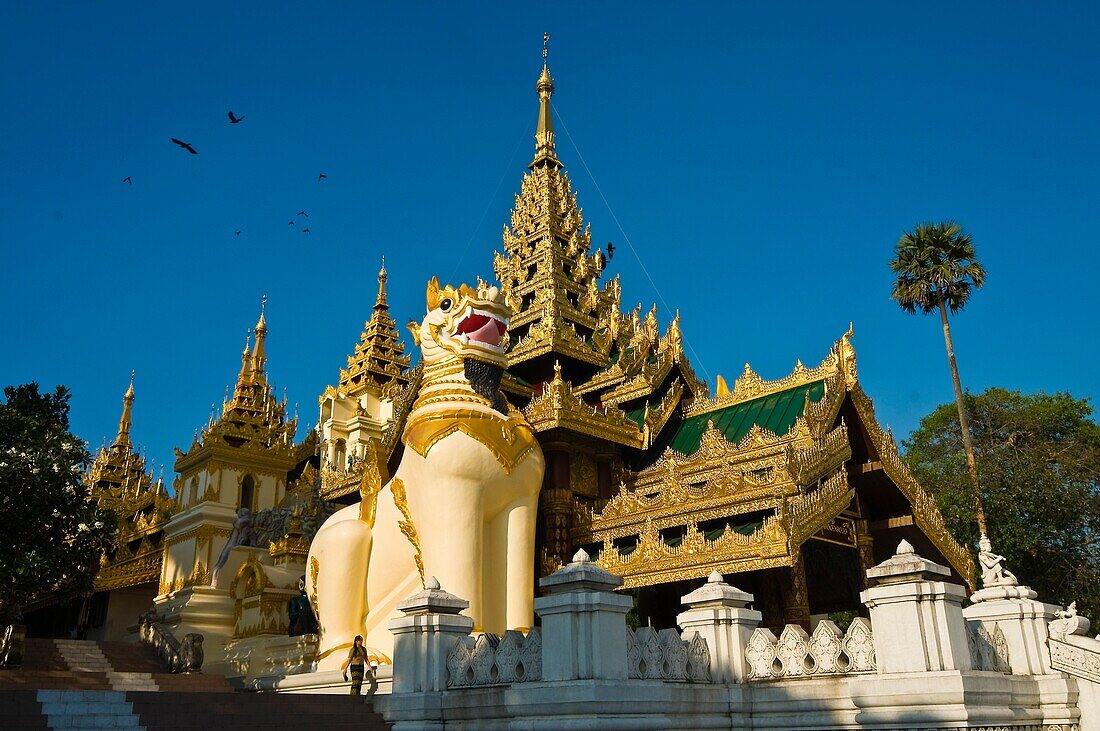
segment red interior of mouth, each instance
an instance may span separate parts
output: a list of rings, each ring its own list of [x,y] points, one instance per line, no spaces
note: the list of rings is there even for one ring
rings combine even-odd
[[[460,322],[455,333],[456,336],[465,333],[472,340],[493,345],[499,345],[506,330],[505,322],[480,314],[472,313]]]

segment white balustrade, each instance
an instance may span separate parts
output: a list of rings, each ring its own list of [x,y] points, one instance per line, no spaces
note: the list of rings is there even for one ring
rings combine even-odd
[[[820,621],[811,636],[799,625],[787,625],[778,638],[767,628],[757,628],[750,637],[745,653],[748,670],[747,679],[751,681],[831,675],[870,673],[877,669],[870,623],[864,618],[856,617],[845,634],[832,622],[827,620]]]
[[[627,628],[627,665],[629,678],[670,681],[707,683],[711,681],[710,668],[710,654],[706,641],[696,632],[690,641],[683,640],[674,628],[657,631],[647,626],[633,631]]]
[[[502,637],[486,634],[479,635],[476,639],[468,636],[457,638],[447,658],[447,688],[499,685],[542,680],[542,648],[541,635],[535,628],[526,636],[517,631],[507,631]]]

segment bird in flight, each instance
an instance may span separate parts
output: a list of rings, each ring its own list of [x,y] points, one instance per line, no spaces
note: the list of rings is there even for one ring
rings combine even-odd
[[[173,137],[171,141],[182,148],[186,150],[192,154],[198,154],[196,150],[190,144]]]
[[[295,215],[302,216],[309,218],[308,213],[303,210],[304,211],[300,211]]]
[[[231,124],[236,124],[240,122],[244,119],[244,116],[236,117],[232,111],[228,111],[228,117]]]
[[[128,176],[120,181],[132,185],[132,181],[131,176]]]
[[[295,225],[295,221],[294,220],[290,220],[289,222],[288,220],[288,225]]]
[[[308,228],[304,228],[300,231],[303,233],[310,233],[310,229],[307,227]]]
[[[614,252],[615,248],[613,242],[608,242],[607,247],[607,258],[609,262],[613,257]]]
[[[323,173],[319,173],[318,180],[319,183],[322,179],[329,177],[327,175],[322,172]]]
[[[240,229],[234,232],[235,237],[236,236],[239,236],[241,233]]]

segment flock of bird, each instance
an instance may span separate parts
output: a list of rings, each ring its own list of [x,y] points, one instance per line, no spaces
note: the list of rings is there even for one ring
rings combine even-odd
[[[199,154],[193,145],[175,137],[170,137],[171,142],[193,155]],[[236,116],[231,109],[228,113],[229,124],[238,124],[245,120],[244,116]],[[607,243],[606,261],[610,262],[614,254],[615,247],[612,242]],[[294,215],[308,220],[309,214],[304,210],[300,210]],[[316,182],[320,182],[328,177],[324,172],[319,172]],[[132,176],[127,176],[120,181],[133,186]],[[300,229],[301,233],[307,234],[311,233],[311,229],[306,225]],[[292,218],[287,225],[292,226],[297,226],[296,220]],[[235,229],[234,236],[239,237],[243,231]]]
[[[193,155],[199,154],[192,144],[179,139],[175,137],[170,137],[171,142]],[[237,116],[231,109],[228,113],[228,119],[230,124],[240,124],[245,118],[245,116]],[[120,181],[132,186],[133,184],[132,176],[128,175]],[[328,177],[324,172],[320,172],[317,178],[317,182],[321,182]],[[308,214],[305,210],[297,212],[296,216],[300,217],[309,218]],[[304,227],[300,229],[302,233],[311,233],[310,227]],[[242,232],[241,230],[234,230],[234,236],[240,236]],[[287,224],[293,226],[297,223],[292,219]]]

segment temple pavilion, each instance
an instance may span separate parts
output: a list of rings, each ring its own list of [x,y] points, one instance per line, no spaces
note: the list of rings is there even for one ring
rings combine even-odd
[[[773,627],[839,611],[857,610],[865,570],[889,556],[903,537],[923,554],[951,566],[957,577],[973,583],[973,566],[966,550],[950,536],[933,500],[902,464],[894,438],[877,423],[872,402],[859,383],[851,328],[841,336],[816,368],[797,363],[787,376],[767,381],[747,366],[730,388],[720,377],[713,397],[694,372],[684,350],[678,313],[661,333],[656,309],[623,311],[618,276],[600,282],[608,258],[592,242],[571,182],[557,153],[551,106],[554,82],[545,64],[535,86],[540,104],[534,152],[503,233],[503,251],[494,255],[494,271],[514,310],[510,331],[509,370],[501,386],[535,429],[548,462],[540,500],[538,574],[550,573],[583,547],[637,595],[640,620],[671,627],[682,596],[714,570],[753,595]],[[356,462],[374,449],[392,468],[400,451],[399,430],[411,399],[405,389],[409,363],[386,310],[384,267],[373,313],[338,385],[322,395],[322,446],[328,495],[349,495],[357,475]]]

